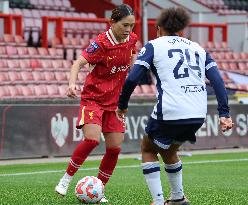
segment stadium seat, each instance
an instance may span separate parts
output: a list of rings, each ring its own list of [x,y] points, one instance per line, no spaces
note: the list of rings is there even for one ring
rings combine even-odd
[[[50,71],[53,67],[52,62],[52,60],[45,60],[43,59],[39,62],[41,62],[41,65],[43,69],[50,69]]]
[[[41,17],[40,10],[34,9],[31,10],[32,13],[32,17],[35,18],[40,19]]]
[[[70,48],[66,49],[66,59],[69,60],[74,60],[74,49],[68,49]]]
[[[70,72],[66,72],[65,75],[66,73],[67,80],[69,83],[70,77]]]
[[[49,97],[58,97],[60,95],[59,90],[57,85],[53,84],[48,84],[50,85],[46,85],[47,91]]]
[[[145,85],[140,85],[142,92],[145,96],[153,96],[156,94],[152,91],[154,90],[149,86],[151,85],[143,84]]]
[[[36,59],[31,59],[30,61],[30,65],[32,69],[34,69],[41,68],[41,64],[40,60]]]
[[[2,58],[6,59],[7,57],[6,46],[0,46],[0,58],[1,58],[4,59]]]
[[[136,88],[134,90],[132,95],[135,96],[143,96],[142,90],[141,90],[140,86],[136,86]]]
[[[19,61],[20,63],[20,68],[23,69],[30,69],[31,68],[30,61],[29,59],[23,59]]]
[[[20,61],[15,59],[10,59],[12,60],[7,60],[8,69],[9,67],[10,69],[11,70],[18,70],[20,67]]]
[[[234,81],[229,77],[229,76],[227,72],[222,72],[221,75],[223,79],[223,81],[226,83],[230,83]]]
[[[14,40],[16,44],[16,46],[27,46],[27,42],[23,39],[23,37],[19,35],[15,35],[14,38]]]
[[[46,85],[42,84],[38,85],[34,85],[34,94],[38,97],[48,97],[48,95]]]
[[[0,99],[2,99],[10,97],[10,94],[8,89],[7,86],[1,86],[0,93]]]
[[[234,70],[232,71],[238,70],[238,67],[236,62],[233,62],[229,63],[230,70]]]
[[[17,87],[19,90],[21,94],[22,92],[23,97],[34,97],[34,95],[33,91],[29,86],[23,85],[18,85]]]
[[[3,40],[5,44],[6,45],[15,46],[16,44],[14,37],[10,34],[4,34],[3,36]]]
[[[15,58],[15,59],[19,57],[18,55],[17,48],[13,46],[6,46],[6,51],[8,58]]]
[[[3,71],[8,70],[8,65],[6,60],[0,59],[0,71]]]
[[[18,53],[19,57],[24,58],[30,58],[30,55],[29,55],[27,47],[17,47],[17,55]]]
[[[23,81],[33,81],[33,76],[31,72],[27,71],[21,71],[20,74]]]
[[[69,70],[71,69],[72,63],[70,60],[63,60],[63,67]]]
[[[220,64],[222,65],[221,66],[220,69],[228,71],[230,68],[229,64],[225,62],[224,62]]]
[[[67,81],[67,77],[65,73],[63,72],[54,72],[56,80],[59,82],[63,81]]]
[[[248,68],[246,63],[244,62],[239,62],[238,65],[238,69],[242,71],[247,70]]]
[[[63,61],[61,60],[53,60],[52,63],[52,65],[55,70],[59,70],[63,69]]]
[[[69,39],[71,40],[71,44],[73,48],[80,49],[82,48],[81,44],[80,39],[74,38]]]
[[[39,71],[34,71],[32,72],[34,81],[44,81],[45,79],[44,73]]]
[[[15,82],[16,84],[16,81],[20,81],[21,79],[20,73],[19,72],[9,71],[8,73],[9,79],[11,82]]]
[[[27,50],[28,48],[28,53],[31,57],[32,55],[32,58],[40,58],[41,57],[38,53],[37,49],[34,47],[28,47]]]
[[[18,88],[16,86],[8,85],[7,87],[9,91],[11,97],[12,96],[14,98],[20,98],[18,97],[22,96],[22,94]]]
[[[224,54],[224,58],[227,60],[232,60],[233,58],[233,53],[231,52],[225,52]]]
[[[49,48],[48,47],[48,52],[50,57],[54,59],[62,59],[63,57],[63,49]]]
[[[46,71],[44,72],[43,72],[45,79],[48,83],[55,82],[56,80],[54,72],[49,71],[51,72]]]
[[[7,72],[2,72],[4,71],[0,72],[0,84],[5,83],[9,81],[9,77]],[[1,90],[1,89],[0,88],[0,90]]]
[[[38,47],[37,50],[38,54],[42,57],[40,58],[50,58],[50,56],[48,52],[48,49],[43,47]]]
[[[66,84],[62,85],[59,85],[58,87],[60,96],[63,97],[67,98],[66,94],[68,86],[69,85],[64,85]]]
[[[243,60],[248,60],[248,54],[243,52],[241,53],[240,54],[240,58]]]

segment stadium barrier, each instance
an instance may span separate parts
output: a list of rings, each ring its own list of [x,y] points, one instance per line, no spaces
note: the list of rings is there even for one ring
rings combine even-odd
[[[0,13],[0,19],[3,19],[4,34],[15,34],[21,36],[23,36],[23,29],[22,24],[23,26],[22,20],[22,16],[20,15],[12,15]],[[14,25],[15,25],[15,27],[11,26]]]
[[[36,104],[31,103],[27,104],[14,103],[4,104],[0,105],[1,120],[0,121],[1,130],[0,153],[0,159],[21,158],[47,157],[58,156],[69,156],[79,141],[83,139],[82,131],[75,128],[78,110],[78,104],[69,104],[65,102],[54,103],[54,101]],[[231,112],[235,125],[233,129],[223,134],[219,128],[218,116],[216,109],[216,105],[209,105],[206,121],[197,133],[197,142],[195,145],[187,144],[183,145],[183,150],[202,149],[231,148],[236,147],[248,147],[248,105],[236,104],[238,105],[231,105]],[[145,125],[153,108],[153,103],[144,104],[131,102],[126,120],[126,126],[125,139],[122,148],[122,153],[140,153],[140,141],[143,137]],[[100,142],[100,146],[92,154],[102,154],[105,150],[104,144]]]
[[[194,27],[199,29],[202,28],[206,28],[208,34],[207,41],[212,42],[214,42],[215,30],[217,29],[221,29],[221,39],[223,42],[227,42],[228,36],[228,28],[227,24],[217,23],[191,23],[189,26],[189,28],[193,28]],[[155,30],[156,20],[154,19],[149,19],[148,21],[149,35],[149,39],[157,38],[156,37],[156,28]],[[184,36],[183,32],[182,34],[181,32],[180,36]]]
[[[106,23],[106,28],[107,28],[109,20],[108,20],[104,18],[69,18],[55,17],[51,17],[43,16],[42,19],[42,47],[48,47],[48,26],[49,22],[54,22],[55,24],[55,36],[60,40],[62,40],[63,35],[64,37],[63,31],[64,33],[63,24],[65,22],[78,22],[97,23]]]

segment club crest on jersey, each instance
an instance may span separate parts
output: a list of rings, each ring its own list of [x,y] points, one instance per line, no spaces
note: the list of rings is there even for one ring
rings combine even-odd
[[[144,46],[140,51],[138,55],[139,56],[143,56],[145,54],[146,50],[146,48]]]
[[[93,118],[94,111],[90,111],[92,112],[89,112],[90,119],[94,119]]]
[[[91,43],[86,50],[87,53],[94,53],[99,47],[99,46],[95,41]]]

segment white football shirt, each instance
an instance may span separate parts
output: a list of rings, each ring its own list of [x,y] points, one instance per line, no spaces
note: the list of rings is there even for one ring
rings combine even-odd
[[[151,115],[152,118],[160,120],[173,120],[195,118],[205,118],[207,111],[207,94],[205,80],[205,71],[217,65],[207,53],[200,45],[185,38],[177,36],[163,36],[149,42],[142,48],[135,63],[136,64],[142,65],[151,70],[156,79],[157,95],[157,102]]]

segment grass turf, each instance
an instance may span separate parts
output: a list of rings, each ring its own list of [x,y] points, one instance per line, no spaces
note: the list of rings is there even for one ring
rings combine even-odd
[[[194,155],[191,157],[182,157],[183,165],[184,190],[192,205],[248,205],[247,189],[248,169],[248,153],[228,153],[226,154]],[[97,168],[100,162],[99,160],[96,161],[87,161],[79,172],[75,176],[72,182],[67,197],[60,197],[54,193],[54,188],[60,178],[63,174],[67,163],[28,164],[14,165],[8,165],[0,166],[0,205],[11,205],[15,204],[24,205],[78,205],[82,204],[76,198],[74,194],[74,189],[75,185],[79,179],[87,175],[97,175]],[[118,167],[115,171],[109,183],[106,188],[105,193],[109,201],[108,205],[149,205],[152,200],[144,180],[141,170],[139,166],[141,162],[135,159],[123,159],[118,161]],[[163,184],[165,196],[168,196],[169,192],[166,176],[161,165],[161,176]],[[90,170],[83,170],[86,168],[93,168]]]

